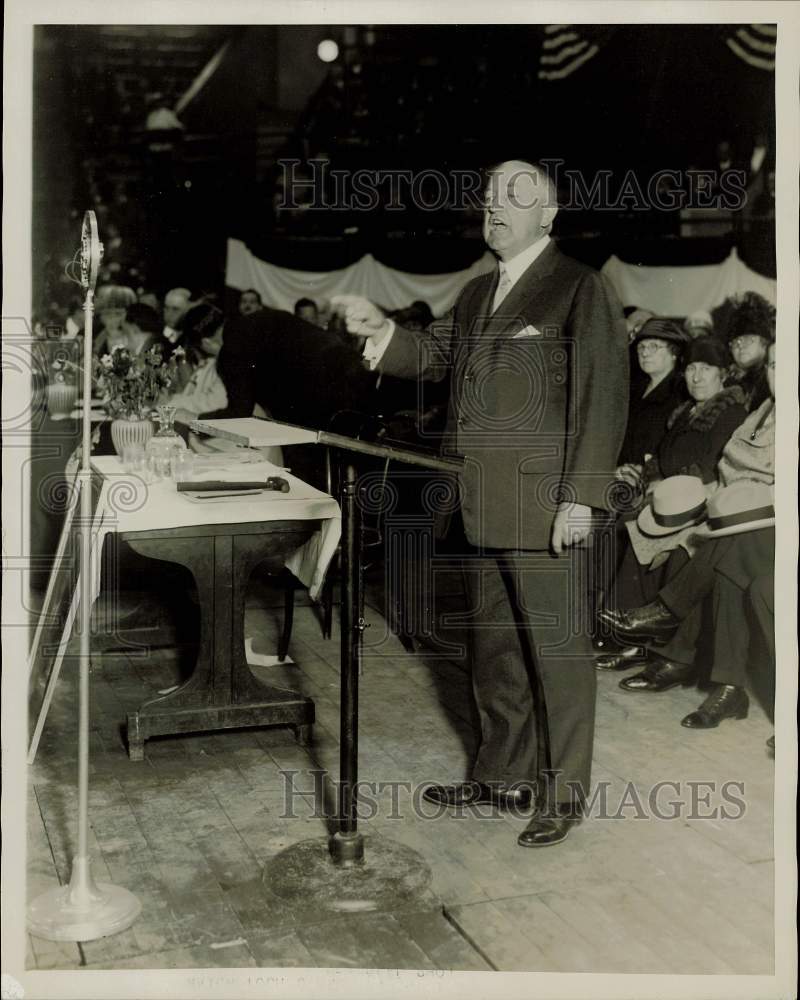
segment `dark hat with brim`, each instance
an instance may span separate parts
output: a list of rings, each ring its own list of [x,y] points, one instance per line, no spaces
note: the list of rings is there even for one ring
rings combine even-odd
[[[631,343],[635,344],[646,339],[657,339],[683,346],[689,343],[691,337],[677,323],[671,320],[660,318],[654,318],[645,322],[635,335]]]

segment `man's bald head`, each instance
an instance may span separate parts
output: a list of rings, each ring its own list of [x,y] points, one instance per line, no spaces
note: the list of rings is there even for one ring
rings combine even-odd
[[[185,288],[175,288],[168,291],[165,296],[163,313],[166,325],[171,328],[175,328],[187,310],[190,300],[191,294],[189,290]]]
[[[510,260],[550,232],[558,208],[556,189],[545,170],[539,165],[519,160],[508,160],[488,170],[485,189],[484,236],[488,246],[503,260]]]

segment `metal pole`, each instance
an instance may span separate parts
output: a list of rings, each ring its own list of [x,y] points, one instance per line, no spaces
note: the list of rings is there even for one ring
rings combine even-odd
[[[357,493],[357,473],[354,465],[347,463],[342,484],[341,605],[341,668],[340,741],[340,776],[338,806],[338,829],[331,839],[329,847],[333,862],[341,867],[364,863],[364,838],[357,830],[357,803],[355,789],[358,778],[358,689],[362,640],[365,624],[363,616],[363,585],[361,569],[361,519]]]
[[[81,536],[80,575],[81,585],[80,608],[79,712],[78,775],[78,843],[70,885],[70,894],[74,903],[86,905],[100,896],[93,882],[89,864],[88,833],[89,735],[89,669],[91,650],[90,622],[92,598],[92,571],[91,534],[92,516],[91,493],[91,422],[84,417],[82,429],[82,451],[79,477],[80,487],[80,526]],[[84,310],[83,392],[83,406],[84,412],[90,405],[92,390],[92,343],[93,289],[88,289],[86,295]]]
[[[84,304],[83,401],[82,455],[79,475],[80,493],[80,597],[79,618],[80,636],[77,851],[74,857],[69,885],[48,890],[35,898],[27,908],[27,928],[32,935],[51,940],[87,941],[120,932],[130,926],[140,913],[141,905],[137,897],[126,889],[107,883],[95,883],[91,872],[88,841],[89,725],[89,671],[91,647],[90,622],[92,599],[92,573],[91,432],[90,410],[92,387],[92,339],[93,287],[90,283]]]

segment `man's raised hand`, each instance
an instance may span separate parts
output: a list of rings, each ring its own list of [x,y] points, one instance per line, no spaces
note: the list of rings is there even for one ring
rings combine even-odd
[[[332,308],[345,319],[348,332],[356,336],[367,337],[377,346],[391,329],[391,325],[381,310],[370,301],[362,296],[344,294],[331,297]]]

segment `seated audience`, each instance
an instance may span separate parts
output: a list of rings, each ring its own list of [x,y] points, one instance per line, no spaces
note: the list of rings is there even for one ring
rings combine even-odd
[[[642,496],[662,479],[677,475],[698,476],[704,484],[715,483],[717,476],[717,463],[731,435],[747,416],[743,393],[738,387],[724,388],[723,381],[730,359],[726,346],[714,337],[699,337],[686,347],[684,378],[689,400],[679,405],[668,419],[666,432],[652,457],[645,462],[637,481],[629,465],[625,470],[626,481]],[[604,602],[622,607],[635,606],[649,601],[684,558],[679,547],[666,564],[657,560],[655,565],[641,566],[630,542],[624,540],[619,572]],[[664,539],[662,551],[667,552],[679,543],[668,537]],[[630,524],[627,531],[636,531],[636,524]]]
[[[186,367],[190,370],[181,377],[182,386],[166,395],[162,401],[177,408],[176,419],[186,424],[199,415],[224,409],[228,403],[227,393],[223,382],[217,371],[217,358],[223,345],[223,328],[219,321],[221,317],[220,311],[211,305],[199,304],[189,309],[181,321],[182,345],[186,352]]]
[[[681,374],[681,354],[689,339],[676,323],[669,320],[653,318],[645,322],[633,339],[639,368],[648,379],[640,390],[631,392],[626,434],[619,457],[620,468],[619,475],[623,478],[623,466],[634,464],[640,474],[647,459],[655,453],[666,432],[668,419],[685,398],[684,380]]]
[[[768,669],[774,673],[774,598],[772,589],[775,545],[774,528],[766,527],[706,541],[695,556],[660,592],[654,603],[619,614],[616,629],[621,638],[653,644],[666,640],[657,653],[652,652],[645,670],[622,681],[619,686],[628,691],[660,692],[695,680],[697,676],[696,651],[703,634],[703,621],[710,623],[713,650],[709,693],[698,709],[683,718],[682,725],[687,728],[715,729],[723,719],[746,719],[749,706],[746,681],[750,647],[750,615],[755,615],[759,634],[763,633],[772,656]],[[707,598],[711,600],[711,614],[703,618],[702,609]]]
[[[694,339],[695,338],[702,335],[713,335],[715,331],[712,317],[709,311],[703,310],[697,310],[686,317],[683,326],[687,334]]]
[[[117,346],[128,346],[124,325],[127,309],[136,303],[136,296],[131,288],[115,285],[103,285],[98,288],[94,298],[95,314],[98,320],[93,332],[93,350],[96,355],[109,353]]]
[[[127,310],[123,326],[126,340],[126,344],[132,355],[139,355],[155,344],[161,344],[164,359],[168,358],[172,350],[172,346],[161,334],[162,327],[161,320],[156,310],[147,305],[140,303],[136,303]]]
[[[294,306],[294,315],[299,318],[315,326],[321,325],[320,322],[319,311],[316,303],[312,299],[303,297],[297,300]]]
[[[187,288],[173,288],[167,292],[164,300],[163,315],[164,326],[163,335],[168,342],[176,346],[181,340],[180,322],[190,305],[191,293]]]
[[[659,691],[693,680],[696,675],[695,648],[702,632],[703,610],[700,600],[689,600],[686,580],[694,580],[692,567],[698,556],[703,557],[696,571],[698,578],[711,555],[711,543],[706,542],[691,562],[685,562],[670,575],[668,583],[662,585],[652,600],[620,605],[634,610],[628,611],[602,610],[597,617],[620,639],[641,643],[649,635],[658,639],[670,635],[670,642],[656,655],[648,648],[628,646],[623,654],[600,658],[597,665],[604,669],[623,669],[647,663],[644,671],[621,682],[623,689],[631,691]],[[770,397],[734,431],[720,458],[717,469],[718,487],[728,487],[735,483],[750,483],[773,487],[775,461],[774,348],[770,345],[767,372]],[[732,580],[744,592],[753,577],[770,573],[772,552],[754,537],[766,535],[766,528],[752,533],[740,546],[755,546],[751,573],[745,577],[740,573]],[[690,727],[713,727],[728,711],[737,712],[746,700],[739,694],[729,692],[720,703],[716,700],[697,711],[703,716],[685,724]],[[712,681],[739,689],[744,663],[728,651],[715,660]],[[714,541],[724,552],[739,536]],[[677,634],[673,636],[676,618],[684,619]]]
[[[629,339],[631,342],[643,325],[650,319],[655,318],[655,314],[651,311],[638,306],[628,306],[623,309]]]
[[[740,425],[747,415],[744,393],[736,386],[726,388],[723,381],[731,359],[726,346],[713,336],[704,336],[692,341],[685,353],[684,379],[690,399],[679,406],[668,420],[666,433],[651,459],[645,464],[644,475],[648,482],[679,474],[698,475],[704,483],[713,481],[718,460],[734,429]]]
[[[745,393],[748,411],[756,410],[769,396],[766,368],[767,351],[775,336],[775,308],[756,292],[748,292],[734,301],[734,309],[729,321],[726,334],[734,363],[734,367],[726,384],[739,386]]]
[[[260,311],[264,308],[260,293],[254,289],[248,289],[241,292],[238,304],[238,313],[243,316],[251,315]]]

